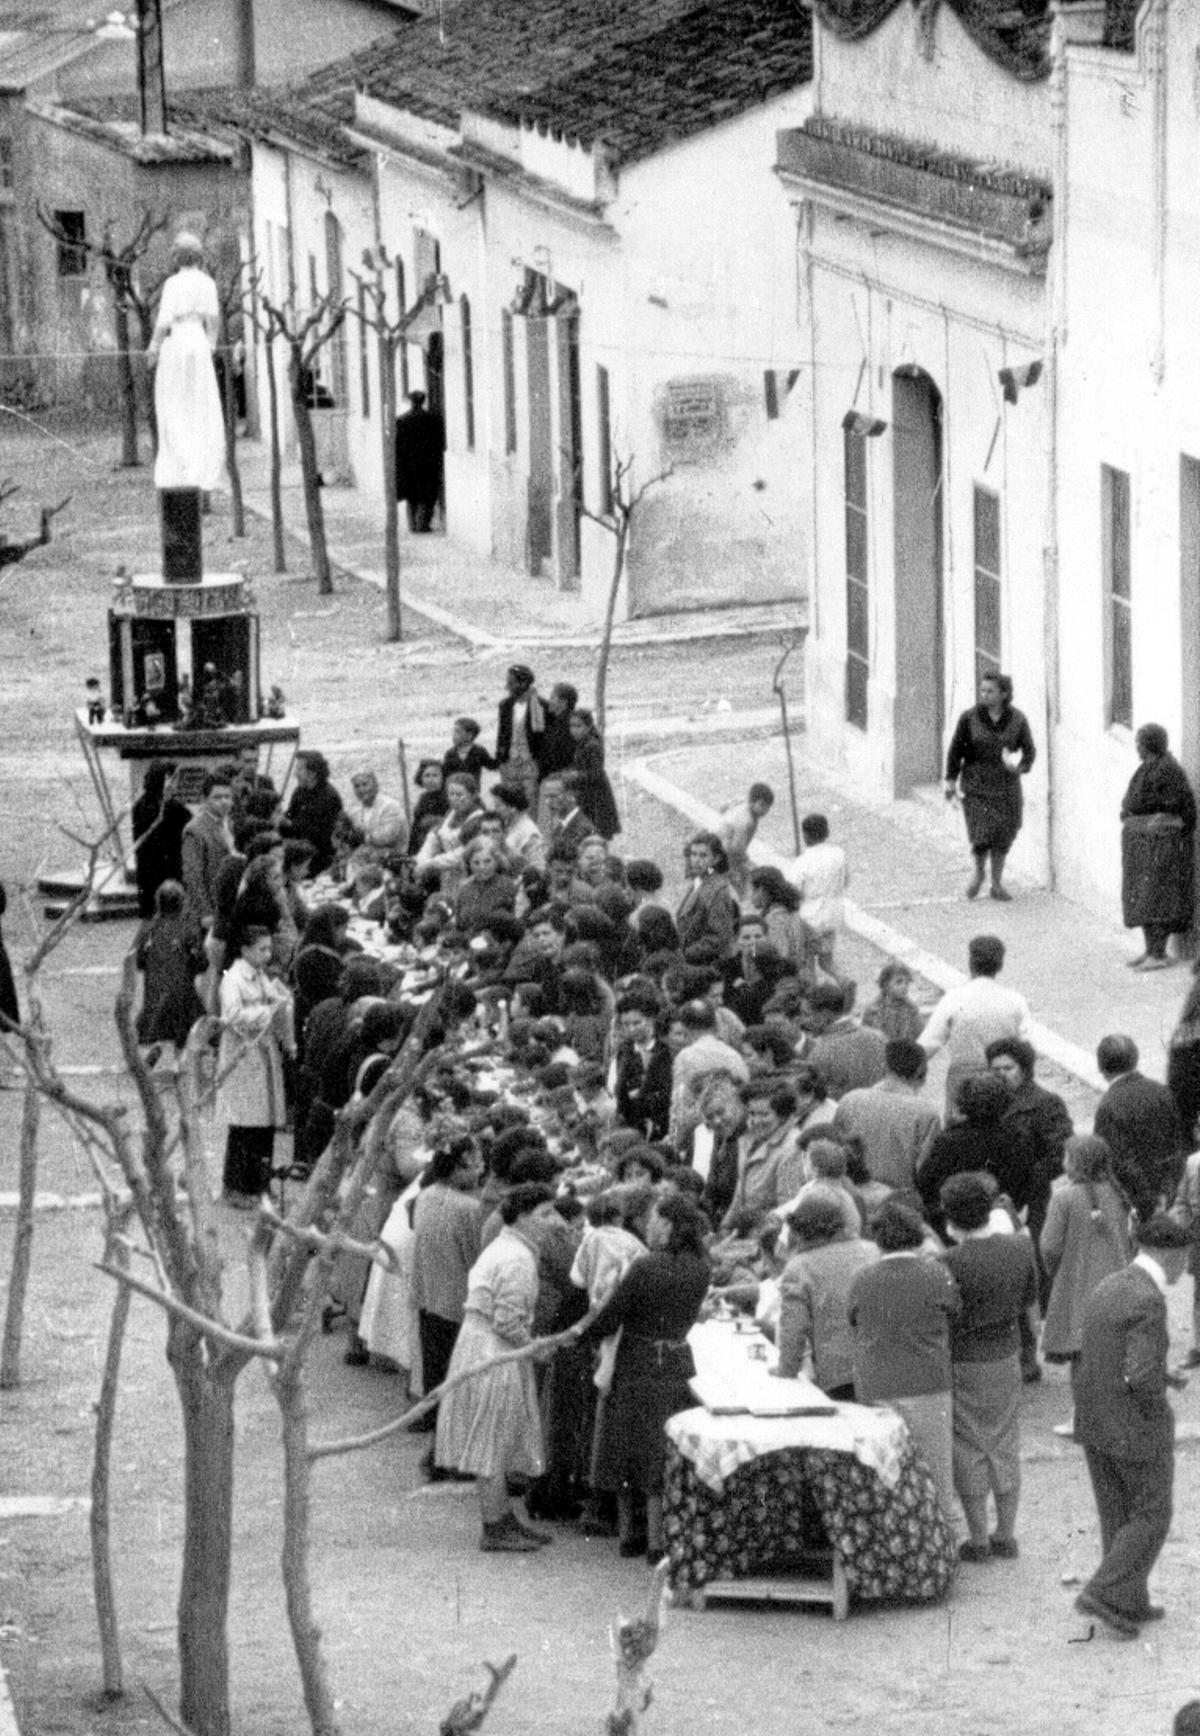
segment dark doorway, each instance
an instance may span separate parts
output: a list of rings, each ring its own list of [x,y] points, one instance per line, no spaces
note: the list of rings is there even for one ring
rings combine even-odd
[[[549,358],[549,322],[543,313],[527,318],[528,405],[529,423],[529,463],[527,537],[527,563],[530,574],[539,575],[553,554],[553,489],[554,485]]]
[[[917,369],[900,369],[893,377],[894,561],[896,639],[895,760],[894,794],[904,796],[916,787],[938,781],[941,773],[944,723],[942,398],[930,377]]]

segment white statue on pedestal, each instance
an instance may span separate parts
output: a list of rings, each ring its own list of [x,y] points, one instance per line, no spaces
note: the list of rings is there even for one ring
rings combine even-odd
[[[224,426],[213,358],[220,322],[217,288],[214,279],[202,269],[202,246],[197,236],[183,231],[174,240],[172,256],[176,269],[164,284],[149,354],[157,363],[154,388],[159,442],[154,472],[155,488],[213,490],[223,478],[225,463]]]

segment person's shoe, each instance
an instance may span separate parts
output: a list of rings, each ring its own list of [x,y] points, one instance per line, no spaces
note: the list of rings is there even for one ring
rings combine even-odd
[[[509,1515],[503,1520],[495,1523],[483,1523],[479,1548],[483,1552],[498,1552],[531,1553],[538,1551],[540,1545],[530,1536],[510,1522],[513,1516]]]
[[[1145,952],[1132,959],[1126,961],[1127,968],[1134,969],[1139,969],[1146,961],[1149,955]]]
[[[533,1540],[536,1545],[540,1547],[552,1544],[555,1540],[553,1533],[526,1524],[515,1514],[511,1516],[518,1530],[525,1536]]]
[[[1163,1620],[1166,1614],[1165,1606],[1149,1604],[1139,1614],[1138,1620],[1143,1623],[1151,1623]]]
[[[992,1557],[1007,1560],[1017,1559],[1019,1555],[1019,1547],[1016,1538],[1006,1538],[994,1535],[990,1538],[989,1549]]]
[[[241,1212],[250,1212],[257,1208],[259,1201],[259,1195],[241,1193],[231,1190],[223,1190],[221,1197],[221,1203],[230,1209]]]
[[[1139,1631],[1138,1623],[1116,1611],[1085,1590],[1076,1597],[1075,1607],[1078,1612],[1098,1619],[1112,1636],[1127,1640],[1136,1639]]]
[[[1200,1367],[1200,1346],[1191,1349],[1183,1359],[1183,1366],[1189,1368]]]
[[[1139,968],[1144,973],[1164,970],[1170,968],[1170,960],[1164,957],[1149,956],[1144,959]]]
[[[993,1551],[990,1542],[977,1543],[968,1539],[960,1544],[958,1550],[958,1557],[960,1561],[971,1563],[981,1563],[988,1562],[992,1559]]]
[[[620,1557],[627,1559],[637,1558],[645,1555],[647,1547],[647,1538],[643,1535],[628,1538],[621,1541],[618,1546],[618,1553]]]
[[[1023,1365],[1021,1369],[1023,1384],[1036,1384],[1041,1382],[1043,1377],[1041,1366],[1036,1362]]]
[[[1076,1428],[1074,1418],[1071,1421],[1054,1425],[1052,1431],[1055,1436],[1074,1441],[1076,1437]]]
[[[355,1338],[345,1352],[343,1358],[344,1364],[350,1366],[367,1366],[370,1361],[370,1353],[362,1341]]]
[[[969,901],[977,898],[984,884],[984,874],[982,868],[978,868],[966,888],[966,896]]]
[[[1012,901],[1012,895],[1003,885],[995,884],[991,887],[990,894],[990,898],[995,901],[1004,902],[1008,902]]]

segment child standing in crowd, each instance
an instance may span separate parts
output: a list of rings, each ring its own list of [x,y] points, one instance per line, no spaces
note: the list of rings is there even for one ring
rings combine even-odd
[[[834,949],[844,918],[844,898],[849,879],[844,848],[830,841],[830,828],[827,816],[813,813],[802,819],[801,830],[805,848],[793,865],[790,877],[801,896],[800,917],[817,936],[817,957],[822,970],[834,974]]]
[[[466,772],[479,783],[484,770],[495,769],[496,762],[491,754],[477,741],[482,727],[475,719],[464,716],[455,719],[452,728],[452,744],[443,757],[442,764],[443,775],[446,779],[455,772]]]
[[[897,960],[890,960],[882,967],[877,980],[878,994],[863,1011],[862,1024],[878,1030],[890,1041],[899,1040],[916,1041],[924,1025],[927,1016],[911,997],[913,977],[908,967]]]

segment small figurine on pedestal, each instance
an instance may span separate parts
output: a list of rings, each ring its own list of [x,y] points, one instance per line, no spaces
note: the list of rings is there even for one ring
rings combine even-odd
[[[181,732],[189,731],[197,727],[195,699],[192,692],[190,677],[185,673],[179,679],[177,701],[180,714],[174,728]]]
[[[92,677],[85,680],[87,723],[92,726],[103,724],[105,717],[105,707],[101,691],[101,685],[98,678]]]
[[[266,717],[273,720],[283,719],[285,715],[285,695],[280,685],[273,685],[270,689],[268,701],[265,710]]]

